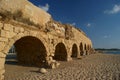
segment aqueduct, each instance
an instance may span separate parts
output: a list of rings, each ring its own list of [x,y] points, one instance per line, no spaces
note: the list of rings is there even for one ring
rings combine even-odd
[[[56,61],[58,60],[63,61],[69,61],[73,59],[71,58],[77,58],[84,55],[92,54],[93,52],[92,43],[91,41],[82,30],[76,28],[71,25],[67,24],[62,24],[53,20],[50,14],[35,6],[33,4],[26,0],[0,0],[0,80],[2,80],[4,79],[5,67],[4,67],[6,55],[7,55],[11,47],[12,47],[14,44],[17,55],[18,62],[21,64],[26,64],[38,66],[46,65],[51,67],[52,66],[51,64]],[[13,3],[16,2],[15,4]]]

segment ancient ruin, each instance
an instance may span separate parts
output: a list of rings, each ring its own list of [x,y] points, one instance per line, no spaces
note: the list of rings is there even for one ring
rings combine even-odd
[[[17,54],[17,58],[19,63],[21,64],[25,64],[38,66],[42,66],[44,65],[49,67],[50,68],[54,68],[58,66],[60,64],[56,62],[59,60],[62,61],[69,61],[73,59],[71,58],[78,58],[84,55],[88,55],[93,53],[92,43],[91,41],[82,30],[78,29],[71,25],[67,24],[63,24],[53,20],[51,16],[51,15],[39,8],[34,5],[27,0],[0,0],[0,80],[4,80],[5,67],[4,67],[6,55],[7,55],[10,49],[13,45],[15,46],[15,50]]]

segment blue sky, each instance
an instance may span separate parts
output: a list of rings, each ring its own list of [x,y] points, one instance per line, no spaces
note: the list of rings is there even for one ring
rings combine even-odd
[[[30,1],[37,6],[43,9],[52,15],[53,19],[59,21],[63,23],[68,23],[74,25],[79,28],[83,30],[88,36],[92,41],[93,43],[94,48],[120,48],[120,35],[119,37],[120,31],[120,0],[28,0]]]

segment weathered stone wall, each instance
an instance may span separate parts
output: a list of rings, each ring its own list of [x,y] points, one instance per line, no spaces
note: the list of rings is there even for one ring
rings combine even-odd
[[[12,45],[15,45],[16,48],[18,53],[18,61],[19,59],[20,63],[24,63],[24,64],[29,62],[29,64],[33,64],[37,65],[42,63],[41,59],[45,60],[43,59],[50,60],[45,58],[49,57],[50,55],[51,57],[55,55],[55,56],[56,58],[53,58],[57,60],[57,57],[56,56],[59,56],[61,53],[58,53],[59,51],[62,52],[63,55],[62,55],[60,59],[59,57],[58,60],[63,60],[61,59],[62,57],[64,61],[66,57],[66,60],[70,60],[72,59],[71,56],[73,52],[72,47],[74,43],[75,45],[76,43],[78,52],[77,57],[80,56],[80,52],[79,48],[81,41],[83,44],[90,45],[92,48],[92,44],[90,40],[84,35],[74,28],[73,27],[73,32],[75,36],[73,39],[68,40],[64,38],[61,38],[57,36],[51,35],[53,34],[46,33],[42,31],[30,28],[27,28],[23,26],[18,24],[18,25],[11,23],[13,24],[8,23],[0,22],[0,65],[1,63],[0,67],[1,73],[4,73],[4,70],[5,58],[8,52]],[[57,44],[62,43],[65,48],[66,51],[60,51],[63,50],[63,47],[62,47]],[[41,48],[41,45],[44,46],[45,49],[41,49],[44,47]],[[59,47],[57,51],[56,49],[57,45]],[[38,39],[37,42],[33,39]],[[32,55],[33,55],[32,58],[28,57]],[[37,44],[40,43],[40,46],[35,44]],[[39,50],[44,50],[46,51],[41,51],[41,52]],[[43,54],[42,56],[41,53],[42,52]],[[29,37],[31,38],[28,38]],[[24,38],[26,39],[23,39]]]
[[[48,43],[49,45],[49,40],[46,40],[47,39],[49,38],[47,36],[45,40],[45,37],[44,35],[47,35],[44,33],[40,33],[39,31],[29,30],[31,29],[26,29],[18,25],[14,26],[10,24],[2,23],[0,21],[0,29],[1,27],[0,32],[0,72],[1,74],[5,73],[3,72],[4,70],[5,58],[8,52],[12,45],[20,39],[24,37],[29,36],[37,38],[40,40],[41,40],[42,43],[46,43],[44,45],[46,48]],[[21,48],[19,43],[20,42],[16,43],[15,45],[18,50],[17,49],[19,56],[18,54],[18,58],[22,63],[27,61],[28,62],[31,62],[31,64],[35,64],[34,63],[30,61],[34,61],[33,59],[29,57],[30,55],[31,57],[32,52],[31,53],[29,52],[32,51],[33,51],[33,53],[33,54],[37,54],[35,55],[39,54],[39,55],[42,53],[34,52],[34,51],[37,51],[39,50],[34,50],[32,49],[37,49],[41,47],[42,46],[38,47],[39,45],[35,47],[35,45],[32,45],[28,47],[27,46],[26,44],[22,44],[25,46],[21,46]],[[48,50],[49,51],[47,47],[46,49],[46,55]],[[34,41],[34,42],[29,42],[35,44],[35,42],[33,39],[32,41]],[[32,56],[34,59],[38,59],[36,57],[38,56],[34,57]],[[26,40],[22,40],[24,41],[20,43],[26,42]],[[37,61],[39,60],[34,60],[37,62],[41,61],[42,60]],[[28,52],[27,54],[26,50],[28,48],[29,50],[27,50]],[[42,34],[41,36],[38,34]],[[28,61],[27,60],[25,59],[28,59]],[[28,56],[29,58],[27,58]],[[2,78],[1,76],[0,78]],[[20,52],[21,51],[23,52]]]
[[[66,24],[64,25],[51,19],[51,16],[47,13],[40,9],[36,7],[32,4],[26,0],[19,0],[21,1],[15,0],[0,0],[0,45],[0,80],[3,80],[4,78],[5,67],[4,67],[6,55],[8,54],[8,52],[13,45],[14,45],[17,53],[17,58],[19,63],[21,64],[25,64],[27,63],[29,65],[42,66],[47,65],[52,68],[54,68],[53,65],[55,65],[54,62],[55,64],[57,60],[68,60],[66,61],[72,60],[72,57],[78,58],[82,55],[87,55],[93,53],[94,51],[92,48],[92,43],[90,39],[81,31],[71,26]],[[18,20],[16,20],[14,15],[14,11],[18,11],[16,10],[20,10],[23,12],[21,18],[22,20],[26,20],[27,19],[25,18],[30,18],[26,21],[30,23],[31,24],[28,24],[25,22]],[[6,11],[10,14],[9,15],[5,15]],[[18,1],[14,6],[13,5],[15,1]],[[40,25],[38,27],[35,25],[38,24]],[[37,28],[40,26],[41,26],[41,28]],[[26,5],[27,7],[27,8],[25,7]],[[31,13],[28,12],[30,11]],[[32,25],[31,23],[32,21]]]
[[[92,49],[92,44],[91,40],[87,37],[85,33],[84,34],[82,30],[81,33],[78,29],[74,28],[72,29],[75,36],[74,35],[74,40],[75,40],[78,47],[80,46],[80,43],[83,45],[83,49],[84,53],[83,51],[84,55],[88,53],[85,53],[88,51],[88,47],[89,45]],[[86,46],[86,51],[85,49]],[[79,44],[77,44],[78,42]],[[78,36],[78,34],[79,34],[79,35]],[[79,48],[79,50],[80,50],[80,49]]]

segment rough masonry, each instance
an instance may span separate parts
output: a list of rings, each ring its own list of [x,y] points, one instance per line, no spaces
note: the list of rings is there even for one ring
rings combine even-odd
[[[39,67],[44,66],[46,66],[50,68],[54,68],[58,66],[60,64],[56,62],[58,61],[69,61],[73,59],[71,58],[79,58],[84,55],[88,55],[93,53],[94,51],[92,47],[92,43],[91,41],[82,30],[78,29],[71,25],[67,24],[63,24],[52,19],[51,15],[39,8],[35,6],[27,0],[0,0],[0,80],[4,80],[5,67],[4,67],[6,55],[7,55],[10,49],[13,45],[15,46],[15,50],[17,55],[18,62],[21,64],[34,65]]]

